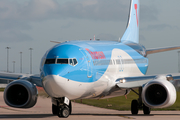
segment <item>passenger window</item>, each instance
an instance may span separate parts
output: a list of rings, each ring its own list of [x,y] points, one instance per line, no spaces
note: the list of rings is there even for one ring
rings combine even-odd
[[[57,64],[68,64],[68,59],[57,59]]]
[[[45,65],[46,64],[55,64],[56,59],[46,59]]]

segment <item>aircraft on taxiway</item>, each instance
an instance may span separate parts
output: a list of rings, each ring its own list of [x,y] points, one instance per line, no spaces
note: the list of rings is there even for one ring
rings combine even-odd
[[[131,110],[132,114],[138,114],[138,109],[143,109],[144,114],[150,114],[151,108],[164,108],[173,105],[176,99],[176,90],[172,82],[172,81],[180,79],[180,75],[174,76],[170,74],[164,75],[155,75],[149,76],[145,75],[148,67],[148,60],[147,56],[154,53],[178,49],[180,49],[180,47],[173,47],[154,49],[146,50],[145,47],[139,44],[139,20],[140,0],[131,0],[129,18],[126,30],[120,41],[98,41],[94,40],[88,41],[81,40],[69,41],[57,44],[46,52],[42,59],[40,66],[40,75],[36,76],[37,75],[14,74],[10,73],[0,73],[0,79],[9,80],[13,80],[13,82],[9,83],[5,89],[4,94],[4,99],[7,105],[17,108],[31,108],[36,104],[37,98],[37,91],[36,86],[43,87],[52,100],[52,113],[61,117],[68,117],[71,113],[72,109],[71,100],[92,98],[93,99],[108,98],[118,96],[122,96],[127,94],[135,88],[139,88],[139,97],[137,100],[133,100],[131,104]]]

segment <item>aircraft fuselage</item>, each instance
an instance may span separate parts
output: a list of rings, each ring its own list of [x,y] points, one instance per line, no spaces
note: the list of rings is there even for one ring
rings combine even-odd
[[[56,45],[46,52],[42,59],[40,68],[41,70],[41,75],[43,86],[46,92],[52,97],[56,98],[67,97],[71,100],[73,99],[90,98],[102,98],[106,96],[111,97],[123,95],[128,93],[128,90],[118,89],[115,88],[115,81],[119,78],[134,76],[140,76],[145,74],[147,70],[148,64],[148,59],[146,58],[145,49],[144,47],[138,44],[129,42],[124,43],[109,41],[69,41]]]

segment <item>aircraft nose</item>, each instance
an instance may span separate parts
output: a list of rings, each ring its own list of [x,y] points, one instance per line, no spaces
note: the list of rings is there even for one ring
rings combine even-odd
[[[64,97],[67,93],[68,87],[64,87],[66,86],[64,85],[68,80],[69,79],[62,77],[64,76],[68,73],[67,71],[67,67],[66,65],[50,64],[45,64],[43,67],[42,73],[43,75],[44,76],[42,81],[43,85],[44,88],[48,95],[50,95],[52,97]]]
[[[57,66],[53,65],[44,65],[44,69],[43,69],[45,76],[52,75],[57,75],[58,74],[58,70]]]
[[[64,90],[62,86],[65,84],[65,80],[63,80],[63,78],[58,77],[60,76],[54,75],[49,75],[45,77],[44,76],[43,82],[42,80],[43,86],[48,95],[50,95],[52,97],[63,97],[66,93],[65,88]]]
[[[67,77],[70,73],[72,67],[70,65],[64,64],[44,64],[44,65],[41,70],[42,78],[43,78],[42,81],[43,86],[48,95],[55,98],[60,98],[65,96],[71,99],[77,98],[77,95],[73,93],[77,93],[80,91],[74,91],[73,87],[75,82],[74,82]]]
[[[44,65],[43,70],[44,76],[53,75],[55,75],[62,76],[62,77],[66,75],[66,73],[67,75],[69,71],[68,70],[67,66],[65,65],[52,64],[50,65]]]

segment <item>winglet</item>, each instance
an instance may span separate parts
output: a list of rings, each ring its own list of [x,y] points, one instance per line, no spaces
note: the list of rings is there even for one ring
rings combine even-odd
[[[128,21],[126,30],[122,38],[121,39],[122,43],[124,41],[130,41],[135,43],[139,43],[139,16],[140,4],[140,0],[131,0],[130,10],[129,15],[129,19]]]

